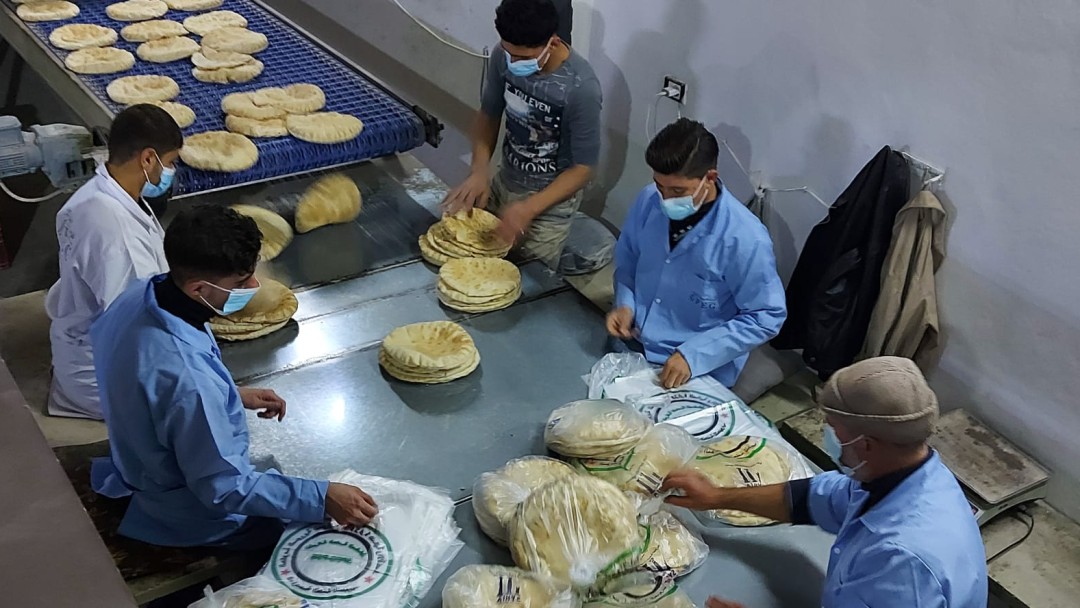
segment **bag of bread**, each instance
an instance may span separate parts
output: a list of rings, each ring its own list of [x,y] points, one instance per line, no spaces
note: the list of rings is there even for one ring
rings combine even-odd
[[[545,431],[545,442],[549,449],[564,456],[575,458],[610,458],[622,454],[638,443],[652,424],[631,406],[615,400],[580,400],[565,405],[551,412]]]
[[[699,535],[691,530],[671,513],[665,510],[661,510],[648,518],[645,548],[640,560],[642,569],[658,573],[670,573],[676,577],[685,576],[700,567],[708,558],[709,548]]]
[[[694,603],[678,586],[670,573],[632,573],[618,578],[608,583],[601,594],[590,596],[584,608],[628,607],[647,608],[696,608]]]
[[[535,573],[503,566],[469,565],[459,570],[448,579],[442,592],[442,608],[579,608],[580,602],[567,584],[561,584]]]
[[[612,458],[577,459],[573,461],[575,467],[589,474],[608,481],[625,491],[638,493],[648,497],[658,496],[664,480],[669,474],[691,462],[700,446],[686,430],[670,424],[658,424],[649,429],[642,439],[629,450]]]
[[[496,542],[505,546],[509,541],[509,527],[519,504],[523,502],[533,490],[549,482],[568,476],[577,474],[570,466],[560,461],[545,457],[531,456],[511,461],[498,470],[482,474],[475,483],[473,503],[475,516],[483,532]]]

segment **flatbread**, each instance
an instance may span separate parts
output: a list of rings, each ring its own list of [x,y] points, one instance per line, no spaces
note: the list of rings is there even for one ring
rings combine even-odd
[[[166,76],[148,75],[138,75],[118,78],[109,83],[106,90],[110,98],[117,103],[129,105],[171,100],[179,94],[179,87],[174,80]]]
[[[260,120],[230,115],[225,116],[225,124],[228,131],[250,137],[259,138],[281,137],[289,135],[284,120],[279,118]]]
[[[117,33],[112,29],[93,24],[84,24],[80,23],[60,26],[50,33],[49,40],[52,45],[62,50],[77,50],[87,48],[112,46],[118,39]]]
[[[153,40],[140,44],[136,51],[139,58],[145,61],[155,63],[165,63],[188,58],[201,49],[198,43],[192,39],[185,36],[180,36]]]
[[[387,335],[382,344],[382,350],[403,367],[421,370],[440,370],[455,369],[469,362],[476,349],[475,345],[470,335],[458,324],[447,321],[434,321],[403,326],[394,330]]]
[[[283,119],[286,114],[285,112],[276,108],[268,107],[263,107],[255,105],[252,100],[252,93],[248,92],[227,94],[222,100],[221,107],[223,112],[229,115],[258,120],[266,120],[278,118]]]
[[[464,247],[481,252],[495,252],[508,250],[509,245],[497,239],[496,232],[501,222],[497,216],[483,209],[473,209],[471,214],[462,212],[443,218],[440,224],[441,229],[452,236],[453,241]]]
[[[190,126],[196,121],[196,113],[189,107],[179,103],[167,101],[152,103],[168,113],[182,130]]]
[[[247,24],[246,18],[239,14],[232,11],[215,11],[185,18],[182,25],[190,32],[198,36],[204,36],[216,29],[224,27],[235,27],[246,28]]]
[[[483,532],[498,543],[505,546],[509,541],[509,529],[519,504],[525,500],[532,491],[549,482],[569,476],[578,474],[570,466],[563,462],[550,458],[538,456],[528,456],[523,458],[510,461],[498,470],[482,474],[474,485],[474,495],[473,504],[475,516]]]
[[[106,6],[106,14],[112,19],[119,21],[142,21],[161,18],[169,11],[166,3],[160,0],[129,0]]]
[[[223,325],[235,324],[274,325],[291,319],[298,309],[298,301],[294,293],[286,285],[271,279],[261,279],[259,289],[247,306],[239,312],[223,317],[219,317],[212,320],[212,325],[216,322]],[[232,207],[240,211],[237,207],[250,207],[245,205],[239,205]]]
[[[572,402],[554,410],[550,415],[545,430],[545,444],[554,452],[573,458],[604,458],[620,456],[635,446],[645,435],[651,427],[651,422],[631,405],[612,399],[587,399]]]
[[[253,62],[254,58],[252,55],[225,51],[218,51],[208,48],[203,48],[200,52],[192,55],[192,63],[197,67],[209,70],[236,67],[242,66]],[[252,93],[234,94],[237,95],[243,95],[250,98]],[[283,111],[278,115],[264,117],[272,117],[285,116]],[[261,116],[248,116],[252,118],[264,118]]]
[[[288,325],[289,321],[273,325],[262,326],[251,331],[238,333],[219,333],[219,329],[214,329],[214,333],[217,338],[229,342],[244,341],[257,339],[278,331]]]
[[[151,20],[127,25],[121,29],[120,36],[125,40],[131,42],[142,42],[179,36],[185,36],[188,32],[179,22],[168,20]]]
[[[252,168],[258,161],[258,149],[250,139],[242,135],[221,131],[209,131],[190,136],[185,139],[180,155],[184,163],[193,168],[207,171],[228,172],[240,172]]]
[[[644,551],[641,557],[641,568],[651,572],[670,572],[679,577],[684,576],[701,566],[708,558],[709,548],[699,535],[689,529],[673,515],[667,511],[661,510],[647,518],[648,532]]]
[[[204,35],[201,42],[204,47],[220,51],[228,51],[237,53],[252,54],[265,50],[268,46],[268,39],[264,34],[252,31],[242,27],[220,27],[209,32]]]
[[[439,280],[450,289],[472,296],[481,297],[496,297],[505,295],[521,287],[521,275],[519,270],[512,262],[495,258],[462,258],[447,263],[439,270]]]
[[[129,51],[112,47],[92,47],[73,51],[65,59],[65,66],[73,72],[80,74],[110,74],[128,70],[135,66],[135,58]]]
[[[570,587],[530,572],[514,568],[485,565],[469,565],[460,569],[447,580],[442,592],[442,608],[572,608],[579,605]]]
[[[437,290],[437,296],[441,303],[454,310],[467,313],[479,313],[490,312],[504,309],[514,304],[520,298],[521,293],[520,289],[510,293],[505,296],[481,302],[467,301],[471,298],[463,298],[455,294],[449,294],[440,286]]]
[[[268,106],[280,109],[291,114],[306,114],[321,110],[325,105],[325,95],[321,88],[313,84],[297,83],[280,88],[276,87],[257,90],[253,94],[253,102],[260,106]]]
[[[17,16],[25,22],[44,22],[64,20],[73,18],[79,14],[80,10],[78,6],[70,2],[64,1],[43,1],[18,5],[16,12]]]
[[[479,353],[473,353],[468,362],[458,367],[446,370],[419,372],[402,366],[387,355],[384,351],[380,351],[379,360],[380,364],[392,377],[405,382],[420,384],[438,384],[450,382],[467,376],[478,368],[480,360]]]
[[[297,232],[306,233],[323,226],[347,223],[356,219],[361,212],[362,199],[360,191],[354,181],[342,174],[333,174],[321,178],[306,190],[297,208],[295,216],[295,224]]]
[[[173,10],[188,12],[205,11],[215,9],[219,7],[223,4],[224,0],[165,0],[169,8]]]
[[[745,436],[732,436],[706,445],[701,448],[692,463],[692,468],[702,473],[718,486],[727,488],[748,487],[785,483],[790,479],[791,463],[785,451],[776,448],[765,438]],[[708,512],[708,516],[736,526],[760,526],[775,523],[770,519],[738,511],[718,510]]]
[[[252,62],[236,67],[209,70],[196,67],[192,69],[192,76],[201,82],[219,84],[242,83],[248,82],[259,76],[263,71],[264,65],[261,61],[253,60]]]
[[[435,250],[431,245],[428,239],[428,235],[426,233],[418,239],[419,248],[423,259],[427,262],[435,266],[442,266],[453,258]]]
[[[693,436],[680,427],[670,424],[657,424],[649,429],[642,439],[627,451],[617,456],[575,460],[572,464],[588,473],[611,483],[626,492],[634,492],[649,497],[658,496],[664,479],[676,470],[684,467],[694,459],[699,447]]]
[[[238,212],[254,219],[262,235],[262,244],[259,256],[259,260],[264,262],[272,260],[278,256],[293,240],[293,230],[286,220],[276,213],[263,208],[251,205],[236,205],[231,207]],[[249,314],[240,315],[236,317],[234,321],[248,321]],[[261,293],[266,286],[264,285],[257,293]],[[282,291],[275,286],[271,290]]]
[[[354,116],[333,112],[318,112],[304,115],[291,115],[287,117],[286,122],[290,134],[298,139],[312,143],[325,144],[341,143],[352,140],[359,136],[363,129],[363,122]]]

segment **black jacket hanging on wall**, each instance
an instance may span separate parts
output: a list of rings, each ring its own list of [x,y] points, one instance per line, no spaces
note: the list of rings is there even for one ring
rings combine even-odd
[[[870,319],[879,294],[881,270],[889,248],[896,215],[908,200],[910,171],[907,159],[886,146],[869,162],[832,206],[827,219],[813,229],[801,254],[787,290],[788,318],[781,332],[771,343],[777,349],[803,349],[803,359],[824,380],[840,369],[852,363],[862,347]]]

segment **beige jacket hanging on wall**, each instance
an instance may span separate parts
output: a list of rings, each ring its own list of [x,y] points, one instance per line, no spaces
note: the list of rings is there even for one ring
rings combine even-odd
[[[890,355],[911,358],[924,369],[939,345],[939,322],[935,275],[945,256],[944,235],[945,211],[938,198],[930,191],[922,191],[900,210],[896,218],[889,252],[882,270],[881,291],[872,315],[863,349],[859,359]]]

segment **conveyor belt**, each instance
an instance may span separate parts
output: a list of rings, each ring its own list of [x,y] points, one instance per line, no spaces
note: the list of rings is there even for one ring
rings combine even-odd
[[[249,29],[266,34],[270,47],[256,57],[265,64],[264,72],[252,82],[239,85],[202,84],[191,75],[192,64],[187,59],[160,65],[138,60],[134,69],[119,74],[95,76],[68,74],[108,112],[114,114],[124,108],[107,97],[106,86],[115,78],[128,75],[155,74],[170,76],[179,84],[181,92],[176,100],[196,110],[196,123],[184,131],[186,135],[224,128],[224,118],[220,108],[221,99],[228,93],[305,82],[319,85],[327,95],[326,110],[355,115],[365,123],[364,131],[357,139],[342,144],[322,145],[307,143],[291,137],[255,139],[260,155],[259,163],[250,170],[233,174],[206,172],[183,168],[178,177],[178,195],[187,195],[257,182],[349,164],[411,150],[428,141],[437,142],[438,123],[419,108],[409,107],[352,66],[299,31],[261,4],[253,0],[227,0],[221,9],[237,12],[247,18]],[[104,12],[111,0],[85,0],[79,3],[81,13],[74,19],[55,22],[22,24],[60,64],[68,53],[49,44],[48,36],[57,27],[70,23],[94,23],[119,31],[126,23],[111,20]],[[179,21],[194,14],[170,10],[164,18]],[[134,53],[138,45],[121,40],[115,45]]]

